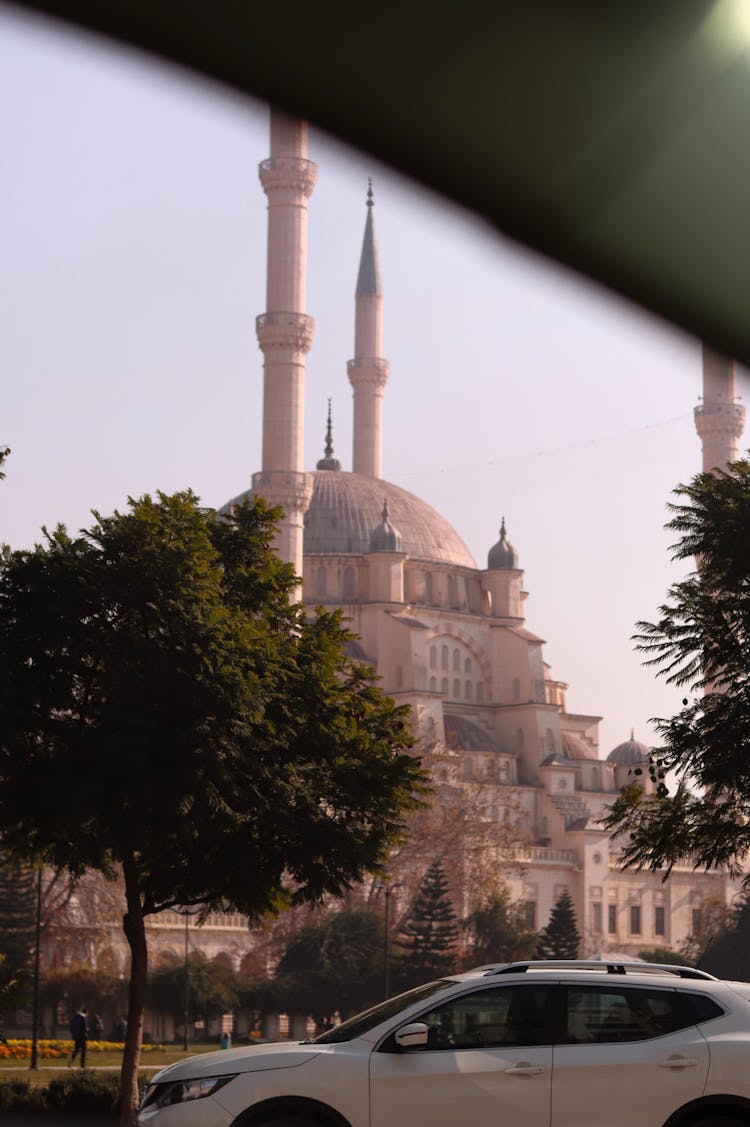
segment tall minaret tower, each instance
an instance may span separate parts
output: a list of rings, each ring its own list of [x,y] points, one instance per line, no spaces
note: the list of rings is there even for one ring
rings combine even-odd
[[[348,363],[347,368],[354,395],[353,434],[353,472],[378,479],[382,476],[382,418],[383,390],[387,380],[389,369],[388,361],[381,357],[382,335],[383,295],[373,217],[374,200],[370,181],[367,197],[367,216],[355,296],[355,356]]]
[[[312,476],[303,472],[305,356],[312,342],[314,322],[306,313],[307,203],[317,176],[317,166],[307,159],[307,125],[272,108],[270,123],[270,158],[260,163],[259,176],[268,199],[267,310],[256,319],[258,341],[264,356],[262,471],[253,475],[253,490],[271,504],[281,506],[286,514],[275,543],[279,555],[294,566],[298,577],[302,575],[303,547],[303,519],[311,498]]]
[[[744,428],[745,408],[737,402],[735,366],[734,361],[710,349],[703,344],[703,402],[694,411],[696,429],[702,441],[703,471],[708,473],[717,468],[722,469],[730,462],[736,461],[739,456],[739,439]]]

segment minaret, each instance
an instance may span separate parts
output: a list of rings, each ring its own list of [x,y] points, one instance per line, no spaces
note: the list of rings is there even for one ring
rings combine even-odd
[[[388,378],[389,362],[381,357],[383,296],[373,218],[373,194],[370,180],[367,196],[367,216],[355,296],[355,356],[348,363],[347,368],[354,395],[353,436],[353,472],[378,479],[382,476],[382,417],[383,389]]]
[[[745,408],[737,402],[735,366],[734,361],[710,349],[703,344],[703,402],[694,411],[696,429],[702,441],[703,461],[703,472],[709,472],[718,468],[722,469],[730,462],[739,460],[739,439],[744,428]]]
[[[303,519],[311,498],[312,476],[303,472],[304,402],[305,357],[312,341],[314,322],[306,313],[307,200],[313,189],[317,174],[316,165],[307,159],[307,124],[272,108],[270,122],[271,157],[259,164],[259,177],[268,199],[267,310],[256,319],[257,336],[264,360],[262,471],[253,475],[253,490],[271,504],[281,506],[286,514],[274,545],[282,558],[293,565],[298,576],[302,576],[303,548]]]

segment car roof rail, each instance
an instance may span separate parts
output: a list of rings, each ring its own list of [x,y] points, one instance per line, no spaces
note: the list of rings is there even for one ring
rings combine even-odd
[[[485,976],[522,973],[535,970],[587,970],[619,975],[644,973],[669,974],[685,979],[716,980],[715,976],[696,968],[680,965],[654,963],[595,960],[533,960],[529,961],[500,964],[476,968]]]

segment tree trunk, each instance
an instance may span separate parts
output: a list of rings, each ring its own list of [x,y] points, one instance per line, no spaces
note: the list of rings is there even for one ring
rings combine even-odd
[[[147,973],[147,949],[144,920],[134,859],[130,857],[123,863],[127,908],[123,921],[124,931],[131,951],[131,961],[126,1035],[121,1075],[121,1127],[130,1127],[134,1124],[139,1097],[138,1072],[142,1041],[143,1019]]]

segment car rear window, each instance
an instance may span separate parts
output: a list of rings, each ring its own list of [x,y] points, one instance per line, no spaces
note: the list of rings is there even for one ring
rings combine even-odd
[[[691,1018],[692,1023],[697,1024],[713,1019],[722,1015],[725,1011],[715,1000],[703,994],[695,994],[687,993],[682,996]]]

